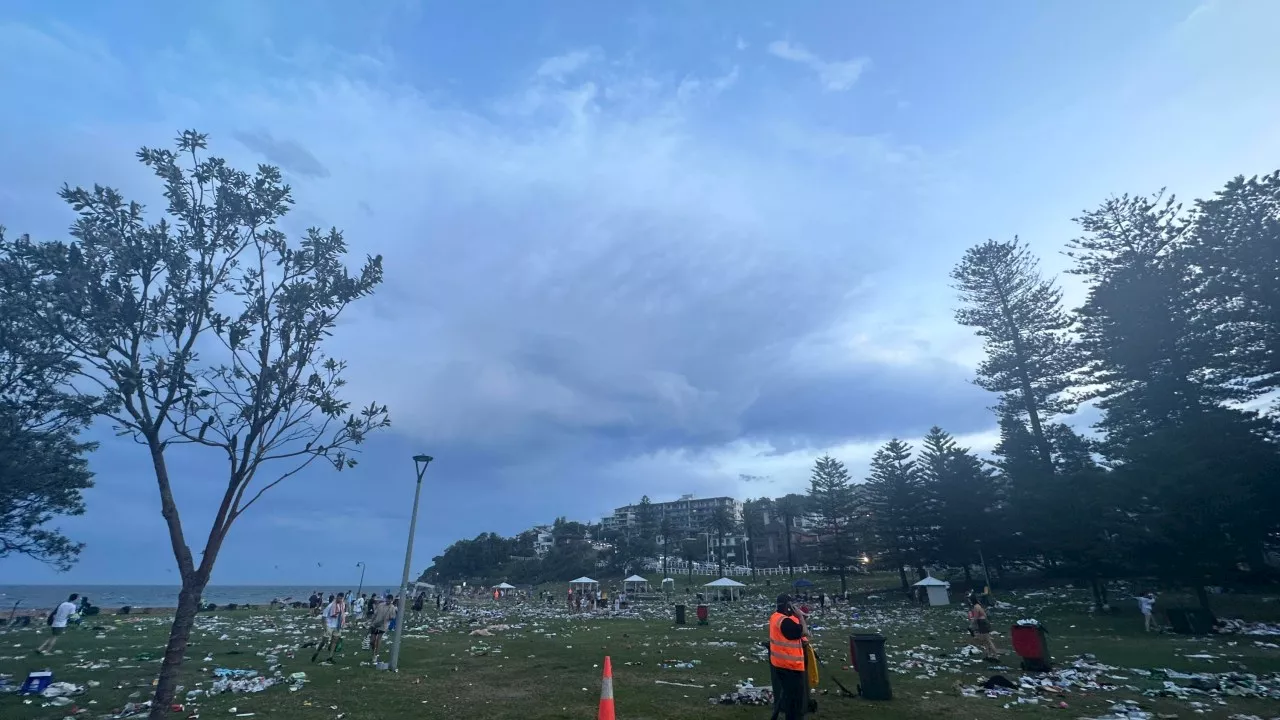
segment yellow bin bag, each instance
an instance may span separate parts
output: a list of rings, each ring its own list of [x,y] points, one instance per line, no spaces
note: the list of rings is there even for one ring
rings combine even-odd
[[[809,687],[813,688],[817,687],[819,680],[819,674],[816,655],[811,647],[806,643],[804,647],[805,655],[805,662]]]

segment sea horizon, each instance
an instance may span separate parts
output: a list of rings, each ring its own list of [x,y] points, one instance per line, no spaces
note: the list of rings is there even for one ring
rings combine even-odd
[[[175,584],[75,584],[69,583],[47,584],[0,584],[0,617],[10,612],[53,607],[74,593],[88,598],[92,605],[106,609],[115,609],[126,606],[141,608],[176,608],[180,586]],[[341,584],[210,584],[202,595],[203,602],[224,605],[233,603],[240,604],[267,605],[274,599],[305,602],[313,592],[318,591],[326,595],[339,592],[398,592],[399,583],[383,584],[365,582],[362,589],[357,583]]]

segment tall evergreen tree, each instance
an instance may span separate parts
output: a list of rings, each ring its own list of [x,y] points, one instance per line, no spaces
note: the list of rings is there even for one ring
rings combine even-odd
[[[924,439],[918,462],[923,487],[925,511],[930,523],[931,537],[929,548],[932,558],[947,565],[963,567],[967,584],[972,584],[971,565],[977,561],[977,544],[982,543],[991,548],[1002,527],[996,515],[998,504],[997,488],[993,478],[994,471],[968,449],[959,446],[950,434],[935,425]]]
[[[727,537],[737,531],[737,519],[729,509],[722,505],[717,505],[710,519],[710,526],[717,538],[716,557],[718,565],[718,570],[720,577],[725,577],[725,557],[727,549],[725,542]]]
[[[865,485],[872,534],[878,553],[889,565],[898,569],[904,591],[910,587],[906,572],[908,566],[921,567],[920,542],[924,531],[925,513],[924,489],[920,471],[912,457],[912,449],[904,442],[895,438],[888,442],[876,452],[871,461],[870,475]]]
[[[668,563],[673,541],[672,535],[673,529],[670,519],[664,515],[660,522],[660,532],[662,536],[662,569],[664,578],[668,577]]]
[[[1280,389],[1280,170],[1258,178],[1236,177],[1210,199],[1197,202],[1193,215],[1194,229],[1189,235],[1184,253],[1188,265],[1194,268],[1192,282],[1203,311],[1201,331],[1211,336],[1210,355],[1197,359],[1208,377],[1217,382],[1230,382],[1242,387],[1251,399]]]
[[[70,343],[41,327],[30,291],[36,280],[36,272],[23,256],[23,250],[31,246],[29,238],[8,242],[0,225],[0,559],[21,554],[65,571],[71,567],[83,547],[50,525],[56,517],[80,515],[85,511],[81,491],[93,486],[86,455],[95,445],[79,441],[79,433],[87,426],[96,400],[67,391],[78,365],[73,359]]]
[[[1071,385],[1071,373],[1078,363],[1067,333],[1071,323],[1062,308],[1062,295],[1054,283],[1040,275],[1036,258],[1016,239],[1006,242],[990,240],[969,249],[952,274],[963,305],[956,313],[958,323],[974,328],[984,341],[987,357],[977,369],[977,385],[1001,394],[1000,413],[1011,413],[1026,418],[1043,467],[1050,468],[1052,451],[1043,426],[1054,416],[1072,410],[1063,394]]]
[[[784,539],[789,577],[794,578],[794,571],[795,563],[793,541],[793,537],[797,521],[809,511],[810,507],[809,499],[805,496],[792,493],[777,499],[774,504],[775,511],[784,525]]]
[[[1274,525],[1268,499],[1274,497],[1275,445],[1265,438],[1275,430],[1256,414],[1229,408],[1223,404],[1251,396],[1244,382],[1222,382],[1213,363],[1204,362],[1220,351],[1221,335],[1205,329],[1216,326],[1212,304],[1206,302],[1203,269],[1195,267],[1189,241],[1194,228],[1172,198],[1157,196],[1113,198],[1077,219],[1086,234],[1072,243],[1075,272],[1085,277],[1090,292],[1079,314],[1083,348],[1088,355],[1087,376],[1105,416],[1098,426],[1108,435],[1103,451],[1120,466],[1135,495],[1143,499],[1139,519],[1144,525],[1152,552],[1142,555],[1172,578],[1183,579],[1194,585],[1207,605],[1204,583],[1218,579],[1235,563],[1249,559],[1260,567],[1267,529]],[[1160,560],[1179,556],[1176,568]]]
[[[847,572],[855,557],[853,519],[855,509],[850,477],[843,463],[825,454],[817,460],[811,475],[809,494],[809,503],[812,510],[820,519],[822,535],[821,551],[824,564],[836,569],[839,574],[842,594],[847,593]],[[788,540],[788,550],[790,556],[790,540]]]
[[[747,545],[746,552],[747,563],[754,579],[756,577],[757,561],[755,544],[763,534],[764,528],[764,515],[772,509],[772,501],[765,496],[755,500],[749,499],[744,502],[743,528]]]
[[[644,495],[636,507],[637,521],[637,531],[640,538],[652,540],[656,535],[659,519],[655,508],[648,495]]]

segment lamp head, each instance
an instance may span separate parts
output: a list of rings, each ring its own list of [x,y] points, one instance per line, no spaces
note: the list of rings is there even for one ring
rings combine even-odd
[[[431,456],[424,454],[414,455],[413,459],[415,463],[426,464],[431,462],[434,458]]]

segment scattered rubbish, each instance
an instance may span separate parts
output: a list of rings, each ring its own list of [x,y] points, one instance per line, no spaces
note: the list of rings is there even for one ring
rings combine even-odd
[[[702,689],[706,686],[701,685],[681,683],[672,682],[660,680],[654,680],[655,684],[662,685],[680,687]]]
[[[768,687],[756,687],[749,681],[739,684],[734,691],[710,698],[710,704],[716,705],[772,706],[773,702],[773,696],[772,689]]]

